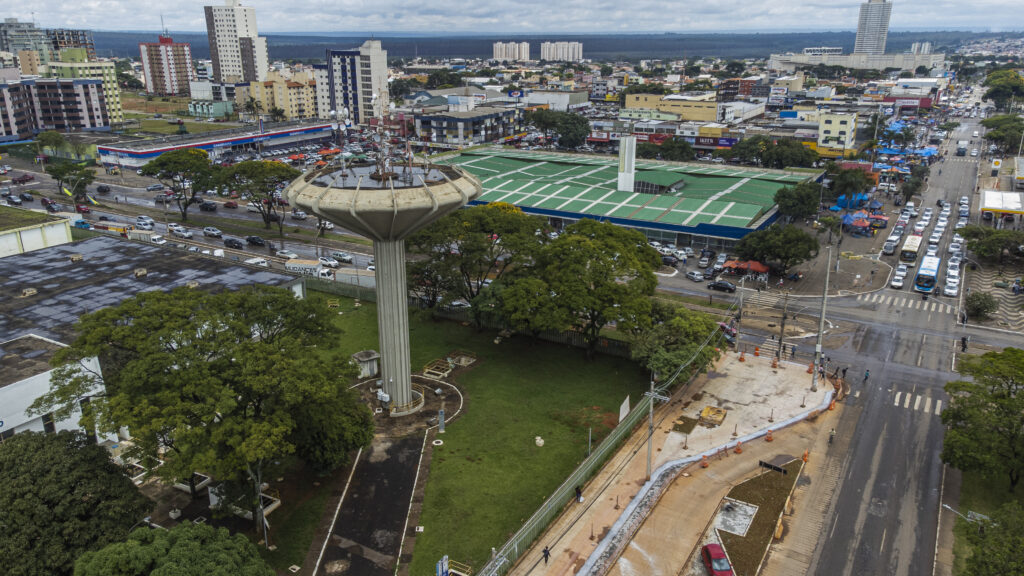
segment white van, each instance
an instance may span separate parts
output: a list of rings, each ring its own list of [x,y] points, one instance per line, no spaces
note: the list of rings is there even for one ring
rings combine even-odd
[[[254,266],[269,267],[269,263],[265,258],[251,258],[244,261],[245,264],[253,265]]]
[[[978,131],[974,131],[973,133],[973,137],[975,138],[979,137],[979,133]]]

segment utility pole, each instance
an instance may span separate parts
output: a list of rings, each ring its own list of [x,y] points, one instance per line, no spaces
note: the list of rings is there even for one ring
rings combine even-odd
[[[779,343],[776,353],[776,357],[781,360],[782,349],[783,347],[785,323],[787,318],[788,308],[788,296],[789,292],[787,291],[784,295],[784,308],[780,324]]]
[[[819,325],[815,349],[814,368],[812,371],[812,382],[811,391],[816,393],[817,389],[818,368],[821,366],[822,352],[822,344],[827,302],[828,285],[830,274],[830,269],[826,266],[826,277],[823,290],[822,303],[820,312]],[[830,260],[831,254],[831,246],[828,246],[828,257]]]
[[[670,399],[666,396],[656,394],[654,386],[655,382],[652,374],[649,392],[644,394],[649,397],[649,418],[648,445],[646,469],[646,477],[649,481],[651,477],[651,468],[653,445],[654,421],[653,417],[654,407],[654,400],[657,399],[666,402]]]

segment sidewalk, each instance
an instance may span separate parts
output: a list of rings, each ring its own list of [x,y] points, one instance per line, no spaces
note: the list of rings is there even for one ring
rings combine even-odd
[[[656,409],[653,464],[656,483],[646,487],[646,426],[639,427],[618,452],[583,489],[584,503],[571,503],[510,572],[515,575],[571,575],[582,569],[600,547],[602,558],[607,557],[615,574],[675,574],[689,555],[720,500],[736,481],[757,472],[757,461],[782,453],[800,457],[817,425],[801,422],[782,430],[784,422],[815,410],[833,390],[830,385],[819,385],[818,392],[809,392],[811,378],[804,365],[785,362],[773,370],[770,358],[747,356],[742,364],[737,353],[727,353],[712,370],[675,394],[669,403]],[[722,425],[712,428],[697,427],[689,434],[676,430],[683,417],[695,419],[706,405],[728,410]],[[665,489],[659,503],[656,492],[650,499],[650,515],[643,511],[626,518],[625,514],[636,497],[646,493],[643,488]],[[711,452],[709,468],[671,463]],[[738,440],[745,440],[743,455],[718,450],[723,447],[733,448]],[[763,435],[771,427],[775,442],[749,438]],[[619,552],[612,544],[627,544],[621,560],[614,562]],[[548,546],[552,555],[546,565],[540,551]],[[656,476],[660,466],[669,469],[663,476]]]

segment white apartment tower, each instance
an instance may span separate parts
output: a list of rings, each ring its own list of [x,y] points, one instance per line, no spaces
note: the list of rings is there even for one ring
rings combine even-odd
[[[582,49],[582,43],[578,42],[545,42],[541,44],[541,60],[552,61],[579,61],[583,60]]]
[[[860,6],[859,19],[854,51],[855,54],[881,55],[885,53],[886,42],[891,12],[892,4],[886,0],[869,0]]]
[[[529,42],[523,42],[518,43],[514,42],[495,42],[493,45],[493,59],[497,61],[507,61],[511,62],[520,61],[526,61],[530,60],[529,51]]]
[[[382,49],[380,40],[367,40],[358,49],[342,50],[328,50],[326,61],[327,96],[326,109],[328,116],[333,109],[340,118],[346,110],[352,123],[365,125],[373,118],[380,118],[387,114],[388,91],[387,52]],[[324,107],[318,104],[319,114],[324,117]],[[318,96],[325,93],[318,88]]]
[[[204,6],[211,57],[213,65],[213,81],[218,82],[241,82],[264,81],[269,67],[269,60],[266,39],[258,35],[254,8],[242,6],[238,0],[225,0],[224,6]]]

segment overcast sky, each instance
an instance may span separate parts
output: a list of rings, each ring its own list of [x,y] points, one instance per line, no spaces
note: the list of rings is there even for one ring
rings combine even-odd
[[[855,30],[860,1],[838,0],[705,0],[674,1],[658,0],[416,0],[247,0],[242,4],[255,7],[260,33],[289,32],[419,32],[439,34],[449,31],[463,33],[548,33],[747,31]],[[35,21],[41,27],[87,28],[97,30],[160,30],[160,15],[170,31],[206,31],[203,6],[217,3],[206,0],[165,0],[157,3],[140,0],[32,0],[28,1],[0,0],[0,15]],[[1024,30],[1024,10],[1020,10],[1021,0],[895,0],[889,29],[947,30],[951,29]]]

